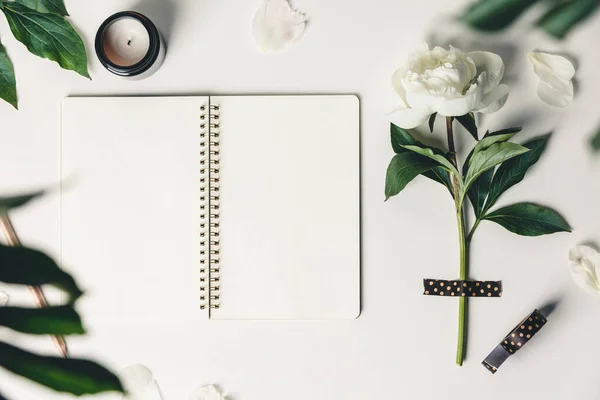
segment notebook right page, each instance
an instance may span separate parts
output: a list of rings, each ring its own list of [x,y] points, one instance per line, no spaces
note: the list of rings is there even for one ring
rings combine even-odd
[[[355,319],[360,314],[360,211],[359,102],[356,96],[335,96],[233,96],[211,97],[211,105],[219,105],[220,143],[220,289],[219,308],[211,311],[211,319]]]

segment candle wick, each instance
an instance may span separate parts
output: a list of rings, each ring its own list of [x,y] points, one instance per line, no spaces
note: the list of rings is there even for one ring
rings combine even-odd
[[[130,38],[127,43],[128,46],[130,46],[132,41]]]

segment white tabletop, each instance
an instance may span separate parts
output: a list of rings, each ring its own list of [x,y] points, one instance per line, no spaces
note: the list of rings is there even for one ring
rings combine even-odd
[[[420,177],[398,195],[384,204],[384,173],[392,154],[386,113],[392,106],[390,76],[408,54],[430,35],[434,27],[443,38],[448,31],[435,21],[443,14],[460,10],[461,4],[442,0],[401,1],[295,0],[294,5],[307,13],[310,21],[305,36],[280,54],[261,54],[251,41],[251,19],[260,1],[149,0],[137,5],[135,0],[66,1],[69,10],[87,45],[93,80],[87,80],[33,56],[11,36],[3,18],[0,24],[0,37],[15,65],[20,102],[20,112],[0,101],[0,192],[56,185],[59,175],[59,113],[61,100],[69,95],[357,93],[362,101],[362,228],[363,246],[362,315],[358,320],[338,322],[254,322],[214,321],[199,325],[184,323],[167,326],[159,323],[136,327],[138,336],[122,335],[118,326],[109,326],[69,342],[76,355],[96,357],[115,369],[140,362],[152,368],[166,399],[184,399],[200,383],[218,383],[236,400],[310,399],[314,400],[514,398],[577,399],[600,399],[599,299],[582,292],[570,279],[565,258],[569,248],[577,243],[600,241],[598,196],[600,192],[600,158],[590,155],[587,138],[600,127],[597,109],[600,80],[597,72],[600,59],[595,34],[600,26],[599,14],[559,44],[551,44],[538,33],[488,39],[494,44],[474,46],[515,55],[507,70],[512,91],[506,108],[485,123],[497,129],[520,123],[526,124],[521,140],[555,130],[548,150],[522,183],[501,198],[500,205],[526,200],[543,203],[559,210],[575,229],[573,233],[531,238],[518,237],[491,223],[482,224],[473,242],[471,278],[504,281],[504,296],[500,299],[471,299],[468,358],[462,369],[454,365],[458,306],[454,300],[422,296],[422,278],[458,278],[458,250],[452,201],[441,186]],[[129,8],[142,11],[155,20],[168,41],[168,57],[158,73],[145,81],[126,82],[107,73],[95,58],[92,42],[98,25],[111,13]],[[578,60],[578,91],[574,103],[565,110],[551,109],[535,96],[535,78],[524,56],[536,47],[566,51]],[[537,337],[492,376],[480,363],[514,325],[535,308],[557,298],[560,304]],[[59,256],[59,202],[56,194],[14,214],[14,222],[24,242]],[[63,398],[25,380],[0,372],[0,387],[7,398],[29,400]],[[48,338],[26,338],[10,334],[18,343],[41,352],[55,352]],[[26,290],[4,287],[15,303],[31,304]],[[472,146],[466,133],[459,140]]]

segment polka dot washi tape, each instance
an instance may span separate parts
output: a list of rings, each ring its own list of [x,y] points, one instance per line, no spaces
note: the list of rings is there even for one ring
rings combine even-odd
[[[485,298],[490,297],[502,297],[502,281],[482,281],[460,280],[447,280],[425,279],[423,280],[424,290],[424,295],[451,297],[481,297]]]
[[[495,373],[500,366],[511,355],[515,353],[519,350],[546,324],[547,320],[545,316],[537,309],[520,322],[503,340],[486,358],[482,363],[490,372]]]

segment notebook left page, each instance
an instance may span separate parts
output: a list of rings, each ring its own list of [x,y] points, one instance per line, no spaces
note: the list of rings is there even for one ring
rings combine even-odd
[[[79,306],[88,320],[133,321],[164,321],[208,317],[207,310],[200,310],[201,220],[202,136],[203,110],[208,104],[208,97],[128,97],[106,98],[66,98],[62,107],[61,167],[63,183],[61,209],[62,263],[71,271],[86,293]]]

